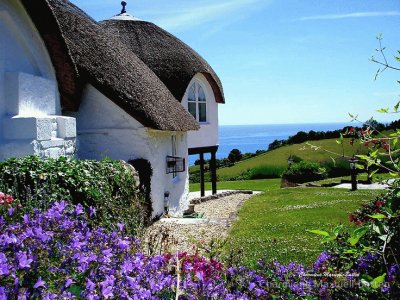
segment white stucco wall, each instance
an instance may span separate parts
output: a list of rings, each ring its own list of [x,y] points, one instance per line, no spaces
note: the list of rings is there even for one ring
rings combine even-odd
[[[75,150],[76,125],[74,119],[61,116],[60,101],[55,71],[45,46],[37,30],[19,1],[15,0],[0,0],[0,130],[0,160],[12,157],[19,157],[27,155],[37,155],[43,157],[57,157],[62,155],[69,156],[73,155]]]
[[[195,80],[202,86],[205,92],[207,101],[207,122],[203,123],[200,123],[200,130],[196,131],[192,131],[188,132],[188,144],[189,148],[194,148],[212,146],[218,145],[218,104],[215,100],[215,97],[211,87],[206,78],[199,72],[192,80],[189,85],[181,103],[188,111],[188,95],[189,89]]]
[[[149,161],[153,170],[153,175],[151,181],[151,194],[153,210],[153,217],[163,214],[164,210],[164,193],[169,191],[169,212],[173,215],[181,215],[188,205],[187,141],[186,133],[151,130],[143,126],[92,86],[88,85],[84,91],[79,112],[71,115],[77,119],[78,143],[78,157],[82,159],[101,159],[107,157],[114,159],[127,161],[137,159],[145,159]],[[186,157],[186,171],[173,178],[173,174],[166,174],[166,157],[172,154],[172,135],[176,135],[177,145],[177,156]]]

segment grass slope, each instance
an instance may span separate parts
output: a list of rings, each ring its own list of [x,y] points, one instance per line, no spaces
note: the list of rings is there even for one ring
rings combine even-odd
[[[336,153],[340,155],[344,152],[347,156],[360,153],[366,149],[358,144],[350,145],[349,140],[345,139],[342,148],[342,145],[337,144],[336,139],[325,139],[327,140],[313,141],[309,143],[321,148],[320,150],[313,150],[305,143],[286,146],[274,150],[238,163],[231,167],[218,169],[217,172],[218,177],[221,181],[236,177],[252,169],[259,168],[270,168],[274,170],[279,168],[283,171],[287,166],[287,160],[290,155],[295,155],[300,157],[304,160],[311,161],[329,161],[332,157],[336,158],[334,155],[324,150]]]

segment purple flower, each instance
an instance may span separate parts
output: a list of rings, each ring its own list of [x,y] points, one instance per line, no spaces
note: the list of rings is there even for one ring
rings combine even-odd
[[[126,249],[130,246],[130,242],[126,240],[122,239],[119,239],[117,243],[117,247],[120,249],[124,250]]]
[[[41,287],[45,287],[45,280],[44,282],[40,276],[39,278],[34,286],[35,289],[37,289]]]
[[[6,291],[6,288],[1,286],[0,287],[0,300],[6,300],[8,299]]]
[[[125,224],[121,223],[117,223],[117,225],[120,231],[123,232],[124,230]]]
[[[92,207],[91,205],[89,208],[89,215],[90,217],[94,216],[97,210],[95,209],[97,208]]]
[[[24,223],[27,224],[29,223],[29,217],[26,213],[23,217]]]
[[[107,299],[112,298],[114,296],[113,291],[113,287],[111,286],[105,286],[101,288],[101,292],[104,298]]]
[[[64,287],[67,288],[73,284],[74,282],[72,279],[68,278],[65,283]]]
[[[0,252],[0,277],[1,275],[8,276],[9,274],[9,268],[7,258],[5,254]]]
[[[33,259],[28,257],[26,252],[21,252],[21,251],[17,253],[18,265],[20,269],[30,268],[30,265],[33,261]]]
[[[324,252],[322,252],[314,264],[314,268],[316,269],[320,269],[324,267],[325,262],[329,261],[329,260],[331,257],[332,256]]]
[[[204,276],[203,272],[199,271],[201,272],[196,272],[195,276],[200,280],[198,281],[203,281],[204,277]]]
[[[87,289],[91,292],[94,291],[94,290],[96,286],[90,279],[87,279],[86,288]]]
[[[55,300],[57,299],[57,295],[49,292],[47,292],[42,299],[45,300]],[[63,299],[73,299],[72,297],[68,298],[66,296],[65,298],[63,294],[62,297],[63,295]]]
[[[82,205],[80,204],[79,204],[75,207],[74,211],[74,215],[77,216],[84,213],[84,210]]]
[[[63,201],[59,202],[55,202],[53,206],[54,209],[61,213],[64,211],[67,206],[67,202]]]

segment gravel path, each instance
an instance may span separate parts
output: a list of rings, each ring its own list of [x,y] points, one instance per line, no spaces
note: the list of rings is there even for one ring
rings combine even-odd
[[[148,228],[144,237],[144,251],[149,254],[157,254],[165,252],[175,253],[176,251],[194,253],[195,249],[194,245],[195,241],[206,247],[213,241],[217,240],[221,240],[227,236],[228,230],[231,225],[232,221],[236,218],[236,214],[241,205],[253,195],[246,194],[237,194],[201,203],[195,205],[195,212],[204,213],[203,219],[161,219]]]

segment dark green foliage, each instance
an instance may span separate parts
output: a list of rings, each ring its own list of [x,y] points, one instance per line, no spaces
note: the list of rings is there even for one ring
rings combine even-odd
[[[97,210],[96,217],[92,218],[93,222],[109,229],[114,228],[118,222],[126,223],[127,229],[133,231],[148,222],[148,208],[143,197],[139,196],[133,173],[121,162],[107,159],[101,161],[79,160],[62,157],[57,159],[44,159],[34,156],[17,159],[10,159],[0,163],[0,191],[11,194],[20,201],[24,209],[29,210],[36,208],[41,209],[46,209],[55,201],[65,200],[75,204],[80,203],[86,207],[92,206]]]
[[[250,180],[259,179],[263,179],[280,178],[283,173],[285,170],[285,168],[281,166],[275,166],[269,165],[267,166],[262,166],[256,167],[250,170],[243,179],[252,179]]]
[[[326,170],[330,178],[345,176],[349,176],[351,173],[350,164],[347,158],[339,158],[334,160],[329,160],[321,162],[321,164]]]
[[[243,156],[240,150],[238,149],[232,149],[229,154],[228,156],[228,160],[233,163],[237,162],[242,160]]]
[[[322,168],[320,164],[313,162],[300,161],[302,162],[295,163],[283,173],[282,178],[288,180],[289,182],[300,183],[315,181],[323,179],[327,177],[326,170]]]
[[[287,140],[274,140],[273,142],[269,144],[268,149],[268,151],[272,151],[273,150],[281,147],[285,145],[287,145]]]

